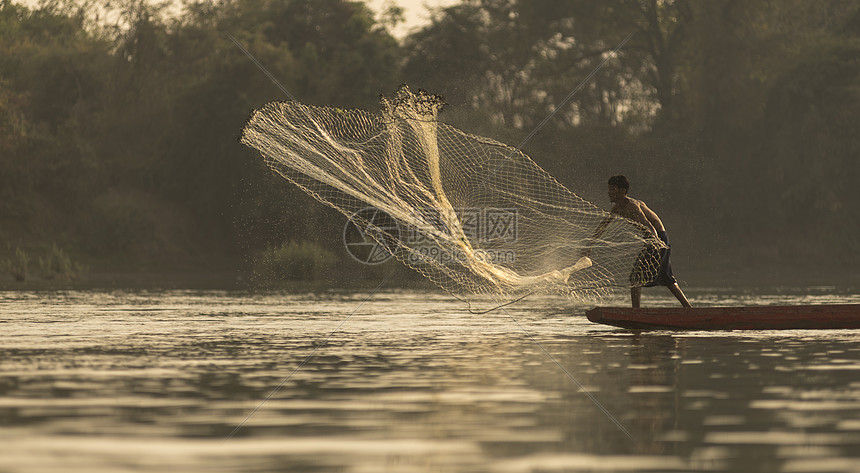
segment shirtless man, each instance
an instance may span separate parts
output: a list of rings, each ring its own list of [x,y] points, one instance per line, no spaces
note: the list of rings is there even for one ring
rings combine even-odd
[[[608,182],[608,193],[610,201],[614,204],[610,212],[613,215],[617,215],[639,223],[668,245],[668,239],[664,225],[658,216],[644,202],[627,196],[629,185],[628,179],[621,174],[610,178]],[[659,253],[660,267],[654,280],[643,285],[649,287],[660,285],[667,286],[670,291],[684,307],[691,307],[691,305],[678,285],[673,275],[669,258],[670,248],[664,249]],[[640,308],[641,286],[632,280],[634,285],[631,289],[632,308]],[[599,235],[608,223],[611,217],[598,228]],[[638,268],[634,268],[635,273]]]

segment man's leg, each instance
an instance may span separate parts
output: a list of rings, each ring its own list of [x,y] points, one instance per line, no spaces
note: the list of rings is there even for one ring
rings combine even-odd
[[[680,288],[677,283],[667,286],[670,291],[678,300],[682,306],[687,307],[692,307],[692,306],[687,299],[683,292]]]
[[[631,299],[633,308],[640,308],[641,292],[641,286],[636,286],[631,288]]]

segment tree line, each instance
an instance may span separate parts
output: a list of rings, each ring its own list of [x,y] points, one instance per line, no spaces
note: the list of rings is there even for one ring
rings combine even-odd
[[[860,213],[853,209],[852,188],[860,176],[860,10],[856,1],[682,0],[469,0],[435,12],[430,23],[398,40],[389,33],[403,15],[396,7],[378,14],[360,2],[333,0],[195,0],[180,9],[141,0],[107,1],[79,0],[47,1],[34,8],[3,0],[0,6],[0,197],[0,255],[63,253],[96,270],[178,269],[247,267],[258,254],[280,255],[286,261],[325,262],[329,272],[363,273],[381,271],[351,263],[340,242],[345,219],[269,172],[256,154],[235,141],[250,111],[268,101],[288,98],[234,42],[241,44],[293,96],[304,103],[376,110],[378,95],[392,93],[401,82],[444,96],[448,104],[439,119],[464,130],[515,145],[523,141],[551,112],[556,115],[524,144],[523,150],[561,182],[586,199],[605,204],[605,180],[610,174],[627,173],[634,185],[630,193],[646,200],[665,219],[682,264],[703,266],[825,268],[852,270],[849,261],[860,252]],[[320,270],[290,272],[296,278],[320,277]]]

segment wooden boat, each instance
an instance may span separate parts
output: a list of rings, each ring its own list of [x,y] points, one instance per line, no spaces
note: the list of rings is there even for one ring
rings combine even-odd
[[[638,330],[773,330],[796,329],[860,329],[860,304],[829,305],[761,306],[729,307],[677,308],[632,308],[598,307],[585,312],[589,321]]]

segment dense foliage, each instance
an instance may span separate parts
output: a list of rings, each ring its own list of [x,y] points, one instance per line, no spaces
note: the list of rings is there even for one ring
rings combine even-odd
[[[436,12],[431,23],[398,41],[387,32],[398,14],[376,15],[362,3],[337,0],[199,0],[175,9],[141,0],[44,2],[38,9],[0,0],[0,251],[9,261],[62,248],[92,269],[120,270],[242,267],[248,256],[273,248],[302,248],[301,241],[342,259],[341,272],[380,271],[351,263],[340,242],[344,218],[265,170],[256,154],[235,142],[249,111],[268,101],[288,98],[232,41],[231,36],[248,49],[285,89],[304,103],[375,109],[379,93],[390,93],[402,82],[444,95],[449,105],[440,118],[465,130],[523,146],[524,150],[559,180],[585,198],[604,204],[606,176],[626,173],[635,184],[630,194],[643,198],[665,218],[683,264],[852,268],[860,249],[860,213],[853,209],[852,188],[860,174],[860,13],[856,1],[614,0],[470,0]],[[581,83],[570,101],[532,137],[530,133]],[[618,54],[592,73],[623,42]]]

